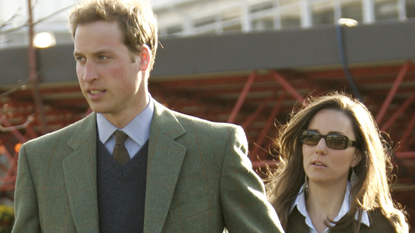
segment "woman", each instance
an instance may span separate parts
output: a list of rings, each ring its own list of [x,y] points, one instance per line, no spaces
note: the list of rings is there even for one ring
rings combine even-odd
[[[375,121],[367,108],[360,102],[340,93],[335,92],[316,98],[311,98],[309,103],[293,113],[289,122],[280,128],[280,134],[276,141],[282,160],[278,169],[275,173],[270,175],[268,185],[269,199],[276,210],[286,232],[390,232],[407,233],[409,228],[403,212],[395,206],[392,200],[388,183],[388,177],[392,167],[388,155],[390,147],[382,137]]]

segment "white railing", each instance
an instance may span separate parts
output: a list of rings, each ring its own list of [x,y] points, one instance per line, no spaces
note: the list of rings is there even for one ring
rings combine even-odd
[[[247,32],[261,30],[278,30],[290,27],[308,28],[320,23],[312,22],[322,14],[329,15],[330,20],[322,23],[333,24],[346,15],[343,11],[346,7],[353,6],[349,9],[360,11],[356,15],[361,18],[355,20],[364,23],[373,23],[382,18],[393,20],[405,20],[407,14],[407,4],[415,4],[406,0],[150,0],[154,10],[158,17],[161,37],[172,36],[185,36],[210,33],[219,34],[231,31],[238,31]],[[44,20],[35,26],[35,31],[49,31],[67,33],[67,15],[70,7],[79,0],[31,0],[36,4],[33,9],[34,21]],[[0,25],[7,21],[17,12],[18,14],[8,25],[0,28],[0,48],[5,46],[11,36],[16,43],[16,37],[3,32],[9,29],[23,27],[14,33],[26,34],[27,28],[23,26],[28,22],[27,0],[0,0]],[[28,40],[23,38],[17,44],[26,44]],[[408,9],[415,9],[414,5]]]
[[[222,33],[229,30],[227,28],[235,28],[244,32],[256,30],[261,30],[280,29],[293,26],[303,28],[308,28],[314,26],[319,23],[313,22],[313,17],[323,12],[329,12],[326,14],[332,14],[331,22],[322,22],[325,24],[334,24],[341,18],[348,16],[341,11],[348,7],[359,10],[359,18],[355,20],[367,24],[373,23],[378,20],[405,20],[407,12],[406,4],[411,4],[411,1],[401,0],[246,0],[244,1],[223,1],[229,4],[218,4],[218,6],[212,8],[208,2],[213,3],[220,1],[194,1],[206,5],[201,12],[193,12],[191,6],[170,6],[167,8],[159,8],[159,12],[170,12],[159,16],[160,22],[160,32],[161,36],[185,36],[197,34],[214,33]],[[229,19],[223,16],[231,12],[235,17]],[[204,20],[206,23],[198,23]],[[265,28],[260,25],[267,25]],[[259,6],[260,10],[255,10]]]

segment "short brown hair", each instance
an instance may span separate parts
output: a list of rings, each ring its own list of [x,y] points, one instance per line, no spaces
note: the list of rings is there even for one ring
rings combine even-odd
[[[91,23],[102,20],[105,21],[117,21],[124,35],[124,43],[132,53],[140,52],[141,46],[145,44],[151,49],[152,58],[150,65],[150,70],[152,69],[156,55],[158,40],[158,27],[156,17],[149,3],[144,0],[87,0],[77,4],[72,10],[69,16],[69,21],[71,33],[73,38],[75,37],[76,28],[81,24]]]

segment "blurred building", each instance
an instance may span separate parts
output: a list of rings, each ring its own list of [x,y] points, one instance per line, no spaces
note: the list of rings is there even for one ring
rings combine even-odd
[[[405,21],[415,17],[415,0],[152,0],[151,3],[158,17],[161,38],[175,36],[181,37],[208,34],[245,33],[271,30],[306,29],[326,25],[335,25],[342,18],[347,18],[355,20],[360,24],[370,24],[382,22]],[[67,19],[68,10],[78,0],[39,0],[33,2],[33,14],[36,32],[55,32],[57,43],[59,44],[72,42],[68,34]],[[1,30],[0,46],[3,48],[24,46],[28,44],[27,28],[28,10],[28,0],[16,0],[12,1],[0,1],[0,23],[8,22]],[[12,32],[4,32],[17,28],[21,28]]]

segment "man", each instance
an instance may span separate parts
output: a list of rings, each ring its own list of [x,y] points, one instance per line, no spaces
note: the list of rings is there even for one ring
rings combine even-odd
[[[157,23],[151,7],[140,1],[104,0],[94,0],[78,4],[71,13],[70,20],[74,42],[74,56],[76,60],[76,70],[81,89],[93,112],[85,118],[67,127],[24,144],[20,150],[15,198],[16,219],[13,232],[142,232],[146,233],[175,232],[207,233],[222,232],[225,228],[230,232],[282,232],[277,215],[265,198],[263,185],[251,168],[251,164],[247,156],[247,142],[242,128],[228,124],[213,123],[171,111],[154,100],[148,92],[147,83],[155,58],[157,46]]]

